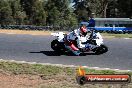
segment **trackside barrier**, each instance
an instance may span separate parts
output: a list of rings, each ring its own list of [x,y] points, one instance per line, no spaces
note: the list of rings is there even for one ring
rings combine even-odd
[[[78,27],[75,26],[71,27],[67,26],[68,27],[63,26],[65,27],[57,26],[42,26],[28,25],[0,25],[0,29],[12,29],[16,30],[14,29],[25,30],[72,30]]]
[[[25,30],[74,30],[76,28],[78,27],[71,27],[73,28],[67,27],[68,28],[63,28],[59,26],[40,26],[26,25],[0,25],[0,29],[12,29],[16,30],[14,29]],[[88,29],[94,29],[100,32],[115,33],[132,33],[132,27],[88,27]]]

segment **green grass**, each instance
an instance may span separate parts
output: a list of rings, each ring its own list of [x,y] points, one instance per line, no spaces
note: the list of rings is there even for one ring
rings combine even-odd
[[[115,74],[117,72],[110,70],[98,70],[85,68],[86,74]]]
[[[19,63],[13,62],[0,61],[0,69],[5,71],[10,72],[14,74],[38,74],[51,75],[55,75],[65,73],[67,75],[75,75],[76,72],[78,68],[64,67],[55,66],[49,65],[33,64],[21,63],[23,64]],[[86,68],[84,68],[86,72],[86,73],[91,74],[113,74],[117,73],[116,71],[108,70],[98,70]],[[132,74],[132,72],[128,72],[126,73]]]
[[[50,75],[56,75],[64,73],[67,75],[73,75],[75,72],[74,73],[75,69],[75,68],[66,67],[62,67],[49,65],[34,64],[21,63],[23,64],[20,63],[10,62],[1,61],[0,64],[0,68],[1,70],[15,74],[33,74],[34,75],[41,74],[49,76]]]

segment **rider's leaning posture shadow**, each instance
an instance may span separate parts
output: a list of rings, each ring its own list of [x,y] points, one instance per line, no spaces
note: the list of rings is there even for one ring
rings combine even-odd
[[[71,53],[66,53],[68,52],[64,53],[60,53],[53,51],[40,51],[38,52],[28,52],[31,53],[41,53],[46,55],[47,56],[62,56],[60,55],[69,56],[75,56],[75,55]],[[97,54],[93,53],[89,52],[91,53],[84,53],[79,56],[82,56],[91,55],[95,55]]]

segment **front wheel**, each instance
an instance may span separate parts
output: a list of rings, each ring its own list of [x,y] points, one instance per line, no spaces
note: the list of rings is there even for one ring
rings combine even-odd
[[[107,52],[108,51],[108,47],[105,45],[99,45],[101,46],[97,48],[95,52],[97,54],[102,54]]]

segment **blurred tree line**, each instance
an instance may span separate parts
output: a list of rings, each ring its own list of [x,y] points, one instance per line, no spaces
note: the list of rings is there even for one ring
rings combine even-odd
[[[66,0],[0,0],[0,24],[3,25],[29,25],[46,26],[54,26],[59,27],[64,26],[62,27],[68,26],[66,27],[71,27],[78,24],[76,23],[78,22],[76,18],[76,14],[74,12],[73,14],[73,9],[68,5],[70,5],[70,1]]]
[[[3,25],[25,25],[52,26],[58,26],[63,27],[67,26],[68,27],[72,27],[78,24],[82,19],[82,18],[88,20],[88,16],[92,13],[95,13],[96,17],[118,17],[131,18],[132,16],[132,0],[71,0],[73,1],[69,0],[0,0],[0,24]],[[69,4],[73,3],[74,5],[72,6]]]
[[[78,17],[77,16],[78,20],[81,20],[81,17],[85,18],[83,19],[88,19],[88,15],[89,17],[91,13],[95,13],[95,17],[110,18],[132,18],[132,0],[73,0],[75,9],[74,12]]]

